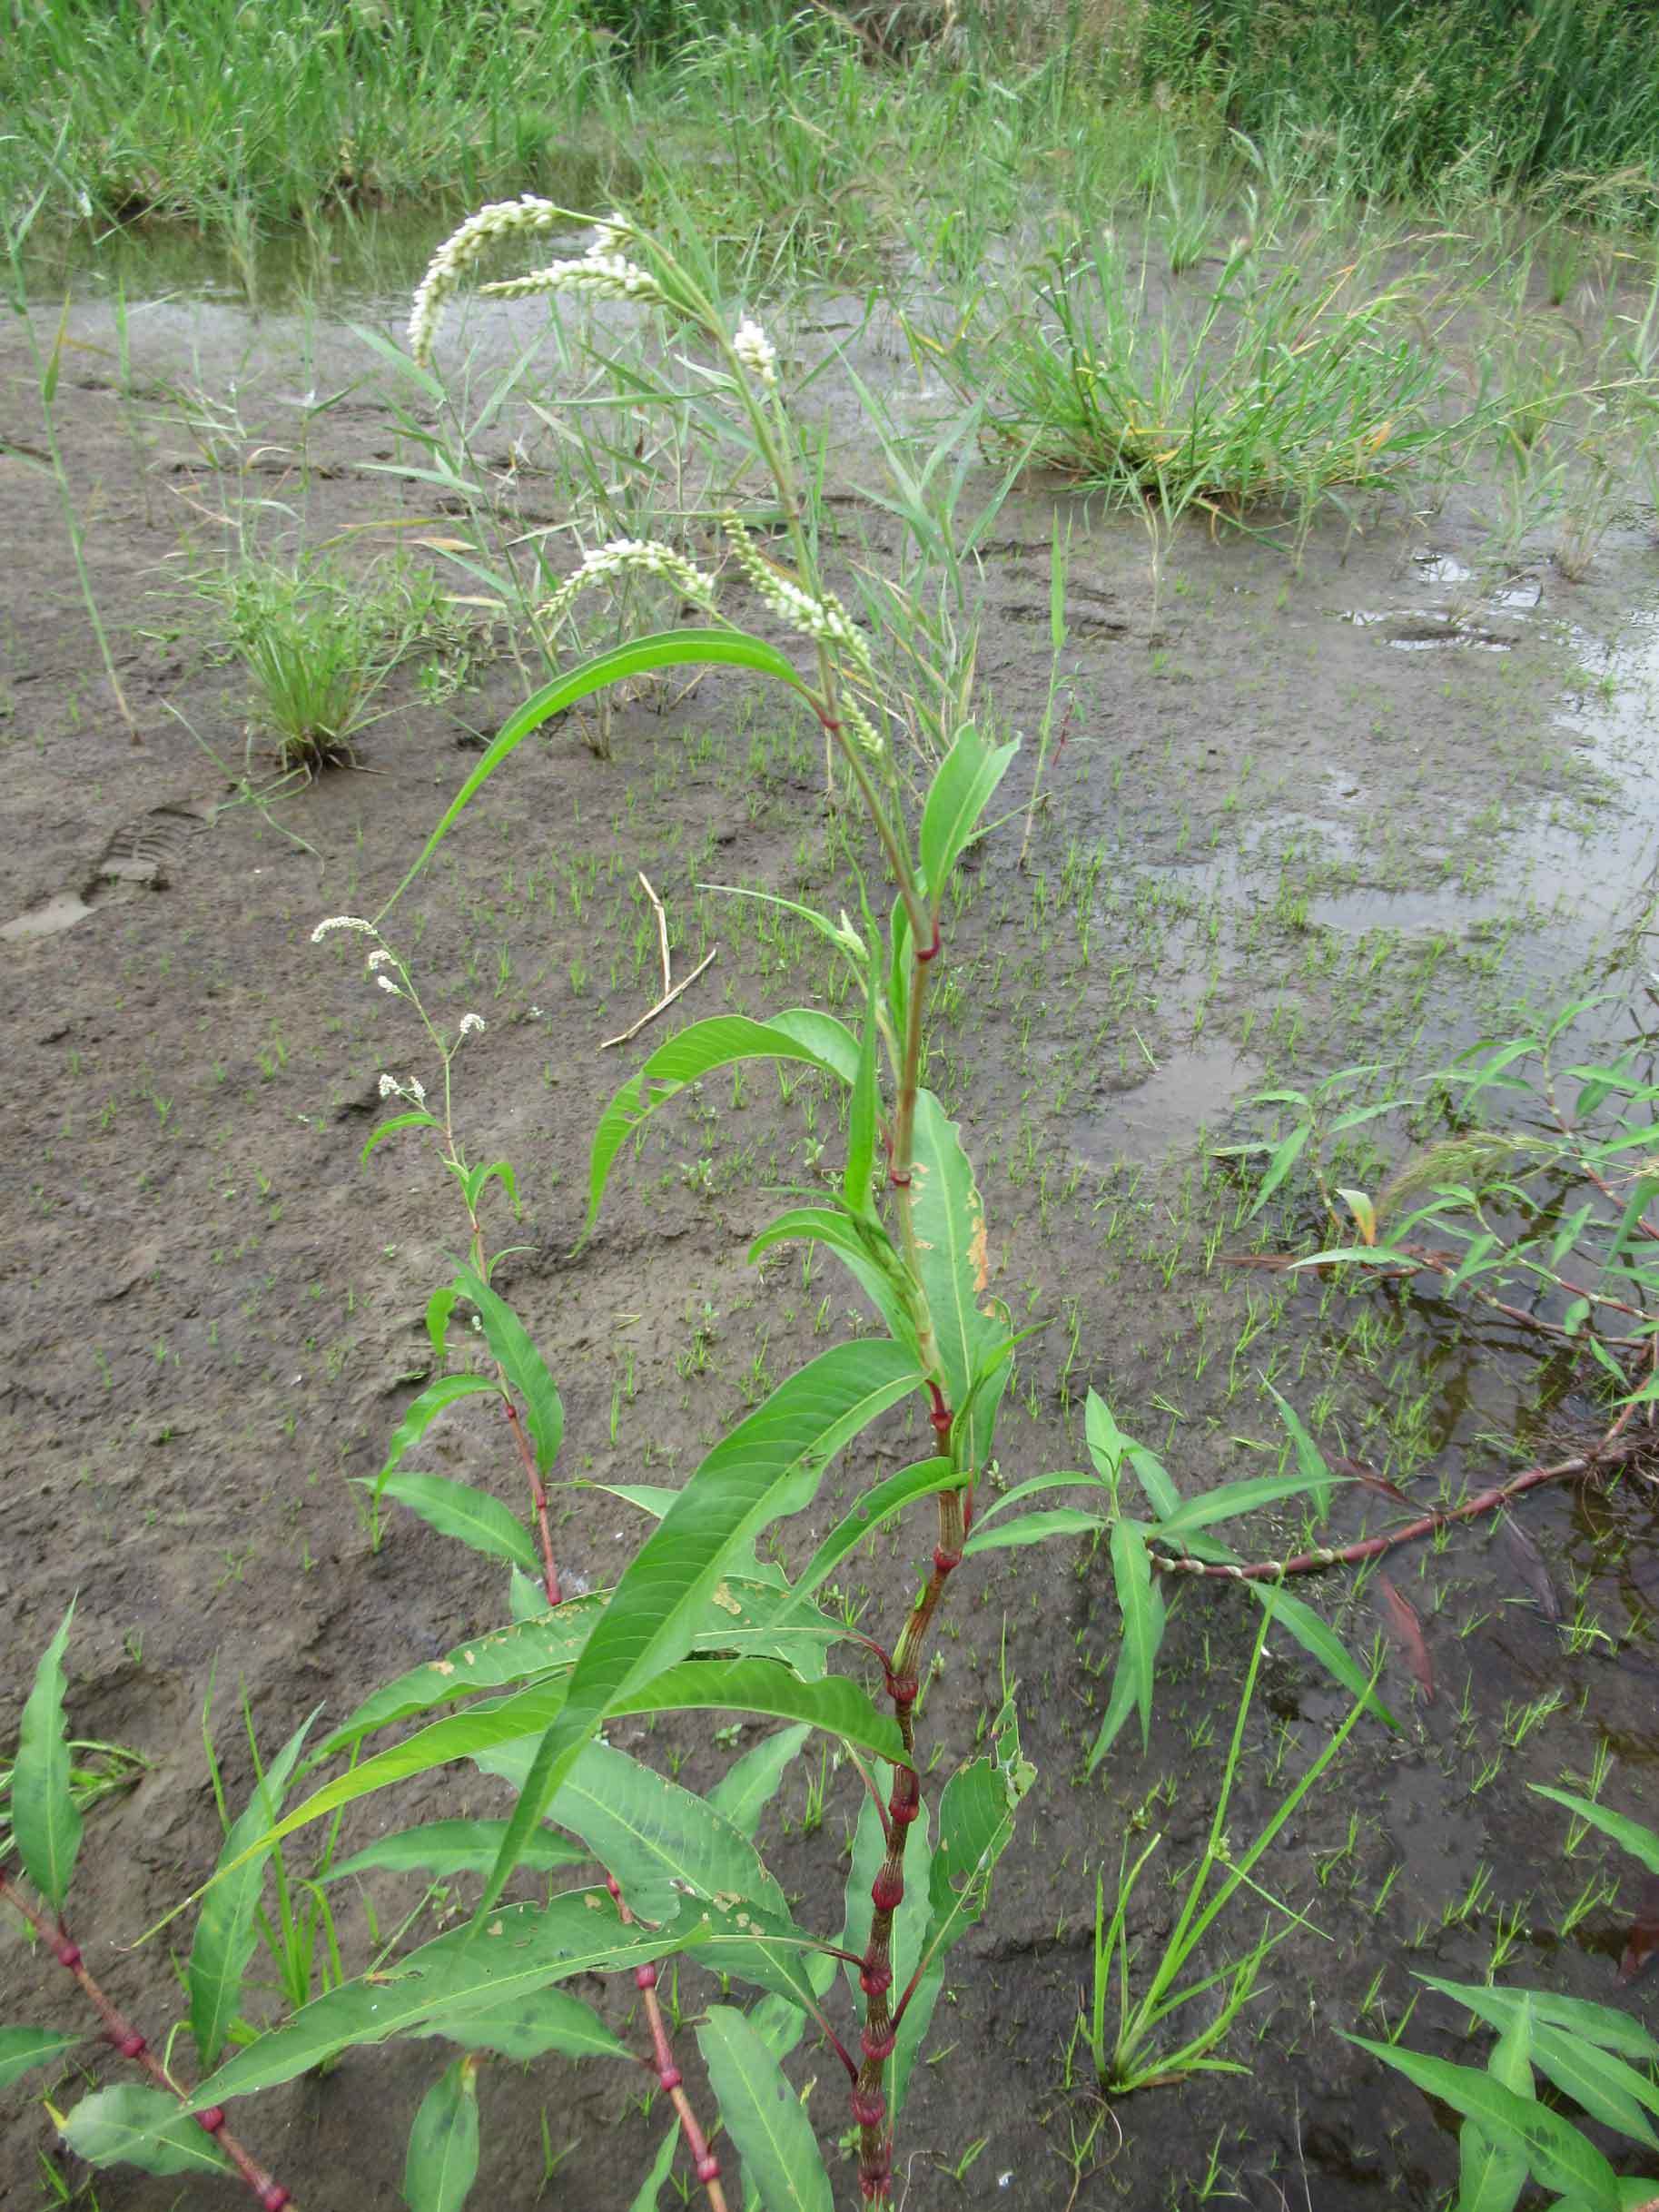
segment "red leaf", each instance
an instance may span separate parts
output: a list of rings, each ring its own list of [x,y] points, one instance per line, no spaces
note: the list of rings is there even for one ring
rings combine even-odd
[[[1618,1968],[1617,1979],[1620,1985],[1629,1985],[1640,1976],[1648,1961],[1659,1950],[1659,1876],[1649,1875],[1644,1881],[1637,1913],[1629,1931]]]
[[[1414,1502],[1400,1488],[1368,1464],[1344,1456],[1328,1456],[1328,1463],[1333,1470],[1346,1475],[1410,1509]]]
[[[1382,1599],[1385,1624],[1403,1652],[1413,1675],[1422,1690],[1425,1704],[1433,1701],[1435,1691],[1433,1670],[1417,1613],[1410,1602],[1400,1594],[1384,1574],[1378,1573],[1374,1579]]]
[[[1545,1620],[1556,1624],[1561,1620],[1560,1602],[1549,1572],[1535,1542],[1506,1513],[1501,1517],[1500,1527],[1503,1541],[1510,1553],[1522,1580],[1536,1599]]]

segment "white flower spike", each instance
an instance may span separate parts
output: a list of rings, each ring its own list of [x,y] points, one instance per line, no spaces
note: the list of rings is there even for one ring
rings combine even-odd
[[[751,318],[745,318],[733,336],[733,350],[742,365],[754,379],[767,390],[775,390],[778,381],[776,351],[759,324]]]
[[[373,924],[366,919],[351,915],[339,915],[321,920],[311,934],[311,941],[315,944],[334,931],[345,930],[371,935],[375,934]]]

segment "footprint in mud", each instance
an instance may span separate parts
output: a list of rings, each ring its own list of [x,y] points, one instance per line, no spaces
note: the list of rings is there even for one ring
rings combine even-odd
[[[192,840],[212,824],[215,810],[210,803],[183,798],[152,809],[114,833],[82,888],[53,894],[0,927],[0,940],[25,942],[56,934],[84,919],[101,905],[133,896],[140,889],[162,889],[171,881]]]

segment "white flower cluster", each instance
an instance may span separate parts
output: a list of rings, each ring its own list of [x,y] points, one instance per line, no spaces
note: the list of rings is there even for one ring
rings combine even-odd
[[[627,217],[619,212],[614,210],[608,218],[597,224],[592,242],[588,250],[591,255],[615,256],[622,254],[634,235],[633,227]]]
[[[755,548],[742,522],[733,514],[722,518],[732,541],[738,564],[767,609],[787,627],[816,641],[831,644],[846,652],[861,668],[869,671],[870,657],[867,641],[853,623],[843,604],[831,593],[817,599],[765,559]]]
[[[351,915],[340,915],[321,920],[311,932],[311,940],[313,943],[318,943],[335,931],[345,930],[371,935],[375,934],[373,924],[366,919]]]
[[[459,1027],[459,1036],[462,1039],[472,1033],[482,1033],[487,1026],[482,1017],[469,1012],[462,1016]]]
[[[713,599],[714,585],[688,560],[657,540],[617,539],[586,553],[581,565],[538,612],[538,618],[553,625],[561,620],[578,593],[594,584],[630,570],[653,575],[672,585],[682,597],[706,605]]]
[[[751,318],[745,318],[734,334],[733,350],[740,362],[752,377],[768,390],[775,390],[778,381],[776,351],[759,324]]]
[[[585,257],[557,261],[521,278],[486,284],[480,289],[490,296],[510,299],[573,289],[595,299],[632,300],[648,304],[662,303],[665,297],[657,282],[644,269],[617,254],[605,254],[591,247]]]
[[[837,702],[842,724],[866,756],[873,761],[879,761],[885,755],[885,742],[873,722],[861,706],[844,688]]]
[[[380,1096],[383,1100],[395,1096],[406,1100],[419,1108],[424,1108],[427,1091],[420,1080],[412,1075],[400,1079],[382,1071],[379,1084]]]
[[[542,232],[558,226],[568,218],[553,202],[527,194],[518,200],[488,204],[472,216],[438,248],[415,293],[408,334],[411,353],[418,363],[424,365],[429,360],[444,308],[469,267],[493,240],[519,232]]]

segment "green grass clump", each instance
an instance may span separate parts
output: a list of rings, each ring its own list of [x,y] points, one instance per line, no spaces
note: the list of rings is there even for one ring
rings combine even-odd
[[[1352,266],[1312,284],[1292,265],[1271,276],[1242,248],[1229,256],[1217,281],[1187,309],[1175,302],[1154,319],[1113,242],[1104,239],[1078,259],[1054,262],[1032,292],[1015,291],[992,330],[962,339],[944,357],[963,391],[992,390],[987,420],[995,439],[1032,464],[1062,470],[1089,488],[1150,503],[1172,518],[1193,508],[1232,520],[1262,507],[1310,509],[1338,489],[1385,487],[1447,433],[1431,410],[1444,383],[1441,367],[1399,326],[1400,290],[1368,292]]]

